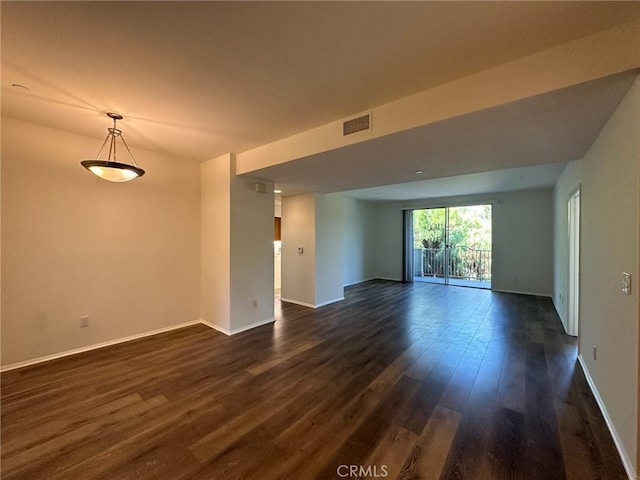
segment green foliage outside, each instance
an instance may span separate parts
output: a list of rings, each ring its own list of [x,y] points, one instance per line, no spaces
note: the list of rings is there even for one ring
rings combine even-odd
[[[445,251],[446,240],[445,227],[446,208],[415,210],[413,214],[414,244],[415,252],[421,252],[418,261],[419,268],[415,275],[443,277],[446,268],[449,272],[449,276],[462,279],[484,281],[489,280],[491,276],[491,205],[480,205],[474,206],[449,208],[449,243],[450,251],[447,269]]]
[[[452,248],[458,246],[464,246],[479,250],[491,250],[491,205],[477,205],[479,206],[455,207],[449,209],[449,244]],[[413,211],[414,248],[427,248],[434,249],[445,248],[445,208],[417,210]]]

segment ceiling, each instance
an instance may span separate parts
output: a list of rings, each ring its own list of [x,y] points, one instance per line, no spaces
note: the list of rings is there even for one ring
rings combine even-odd
[[[203,162],[226,152],[239,153],[550,47],[638,18],[640,13],[638,2],[102,2],[1,2],[2,113],[11,117],[101,139],[110,123],[103,112],[116,111],[126,116],[120,124],[130,146]],[[483,118],[465,117],[420,133],[434,136],[442,129],[449,140],[461,140],[468,157],[459,167],[428,171],[429,178],[541,163],[557,163],[576,158],[588,138],[569,128],[577,143],[562,148],[562,154],[542,158],[550,150],[537,142],[549,140],[554,149],[558,144],[545,127],[525,144],[535,146],[528,159],[510,162],[506,157],[521,148],[509,141],[500,158],[481,167],[475,151],[494,133],[480,129],[477,137],[469,134],[468,123],[483,122]],[[392,143],[360,146],[371,159],[373,148],[385,154],[372,164],[395,162],[394,176],[385,171],[385,184],[413,181],[411,169],[428,170],[427,157],[419,151],[410,131],[387,139]],[[532,112],[557,117],[566,131],[566,115],[544,102],[555,102],[555,96],[486,117],[508,122],[511,114],[521,118]],[[303,188],[323,192],[381,185],[379,177],[362,180],[368,174],[352,175],[353,180],[332,185],[316,168],[312,177],[321,179]],[[606,96],[607,86],[592,87],[603,98],[591,122],[581,126],[592,132],[615,101],[615,95]],[[274,181],[285,184],[296,172],[270,171]],[[622,88],[617,80],[611,80],[618,93]],[[400,151],[395,143],[409,141]],[[560,100],[572,94],[560,92]]]
[[[593,81],[489,109],[362,142],[252,172],[252,174],[277,183],[295,191],[310,191],[326,193],[413,182],[419,179],[433,179],[527,166],[562,163],[582,158],[634,80],[636,73],[630,72]],[[350,194],[362,199],[407,199],[410,191],[413,195],[422,192],[418,199],[430,196],[428,190],[408,186],[407,194],[399,194],[404,185]],[[529,175],[529,183],[516,182],[520,189],[541,187],[541,180]],[[499,178],[485,181],[487,187],[498,182]],[[377,198],[373,198],[372,193],[378,193]]]
[[[483,194],[521,190],[547,188],[554,186],[567,163],[553,163],[548,164],[489,171],[487,172],[424,180],[343,192],[346,196],[361,200],[378,202],[383,201],[402,201],[433,198],[456,197],[467,195]],[[417,179],[422,175],[416,175]]]

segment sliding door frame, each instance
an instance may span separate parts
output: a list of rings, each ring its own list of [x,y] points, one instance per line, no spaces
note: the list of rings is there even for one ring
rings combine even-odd
[[[451,285],[451,260],[450,227],[450,209],[489,205],[491,206],[491,259],[493,259],[493,227],[494,207],[497,201],[496,200],[486,201],[463,203],[455,203],[411,208],[407,207],[402,209],[403,213],[403,281],[408,282],[413,282],[414,274],[413,233],[413,211],[426,210],[444,209],[445,213],[444,234],[444,256],[443,283],[446,285]],[[488,289],[492,289],[493,285],[493,263],[491,260],[491,278]],[[411,251],[410,255],[406,254],[409,247]],[[486,288],[484,287],[474,286],[470,285],[474,288]],[[408,280],[408,276],[411,276],[411,280]],[[410,216],[410,220],[406,219]]]

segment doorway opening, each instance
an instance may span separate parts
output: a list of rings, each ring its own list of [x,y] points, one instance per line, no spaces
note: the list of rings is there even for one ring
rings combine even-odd
[[[435,208],[414,210],[412,219],[413,231],[413,243],[414,281],[491,289],[492,255],[492,204],[467,206]]]
[[[281,210],[282,212],[281,204],[282,200],[280,194],[276,193],[275,199],[274,218],[274,296],[276,303],[281,297],[281,272],[282,268],[281,261],[282,257],[281,252]]]
[[[580,190],[578,190],[570,196],[568,203],[568,221],[569,243],[569,276],[568,317],[567,334],[574,336],[578,336],[579,320],[579,301],[580,257]]]

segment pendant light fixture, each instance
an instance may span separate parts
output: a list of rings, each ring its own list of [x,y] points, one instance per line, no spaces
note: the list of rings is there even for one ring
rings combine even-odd
[[[124,116],[111,112],[105,114],[113,120],[113,127],[108,129],[108,134],[95,160],[84,160],[80,162],[82,166],[100,178],[113,182],[126,182],[142,176],[145,172],[143,169],[139,168],[128,146],[125,141],[121,130],[115,127],[117,120],[122,120]],[[116,155],[117,140],[120,139],[133,163],[133,165],[118,162]],[[100,157],[108,142],[109,143],[109,149],[107,160],[101,160]]]

